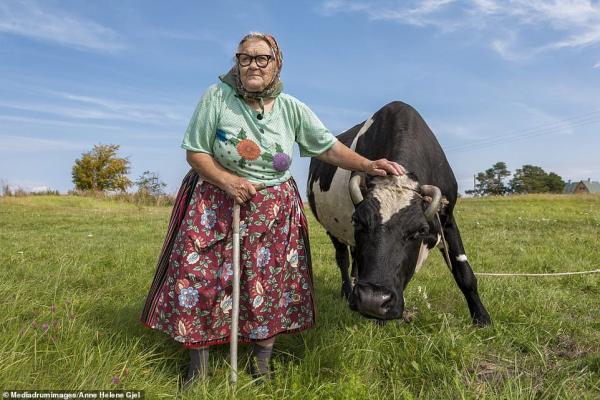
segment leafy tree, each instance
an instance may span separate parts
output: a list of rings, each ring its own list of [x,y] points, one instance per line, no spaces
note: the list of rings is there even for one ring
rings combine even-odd
[[[98,144],[90,151],[82,154],[81,158],[76,160],[72,170],[72,179],[77,190],[90,191],[100,191],[115,190],[124,191],[133,184],[126,175],[129,171],[129,159],[118,157],[117,152],[120,146],[111,144],[106,145]]]
[[[506,163],[502,162],[497,162],[490,168],[483,172],[479,172],[476,177],[476,182],[474,190],[469,190],[465,193],[482,196],[487,195],[503,195],[509,193],[510,189],[504,182],[504,179],[510,175],[510,173],[507,169]]]
[[[153,172],[146,170],[136,181],[135,183],[138,188],[138,193],[157,197],[165,194],[164,189],[167,185],[166,183],[162,182],[157,174]]]
[[[540,193],[551,192],[558,193],[562,192],[564,186],[564,182],[561,177],[554,173],[546,173],[541,167],[530,165],[523,165],[523,168],[517,169],[510,183],[513,192],[518,193]]]
[[[553,172],[549,172],[547,177],[546,180],[549,191],[549,192],[554,193],[562,193],[564,189],[565,185],[565,184],[564,180],[560,176]]]

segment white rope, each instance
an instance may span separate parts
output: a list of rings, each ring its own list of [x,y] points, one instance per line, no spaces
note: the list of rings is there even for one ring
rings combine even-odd
[[[493,273],[475,272],[476,275],[483,276],[528,276],[533,277],[556,276],[561,276],[578,275],[589,274],[600,273],[600,269],[595,269],[595,270],[572,272],[547,273]]]

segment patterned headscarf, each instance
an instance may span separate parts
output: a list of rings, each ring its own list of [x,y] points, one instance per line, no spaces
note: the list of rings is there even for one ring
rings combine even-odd
[[[261,115],[264,115],[264,98],[268,98],[275,97],[281,93],[283,89],[283,83],[280,79],[280,74],[283,63],[283,56],[276,40],[272,35],[260,33],[251,33],[243,37],[238,46],[249,40],[258,39],[267,42],[272,52],[275,69],[272,81],[260,92],[250,92],[245,89],[241,81],[240,76],[239,66],[236,59],[235,65],[231,68],[227,74],[219,76],[219,79],[233,88],[236,92],[238,96],[244,99],[253,99],[258,100],[261,110]]]

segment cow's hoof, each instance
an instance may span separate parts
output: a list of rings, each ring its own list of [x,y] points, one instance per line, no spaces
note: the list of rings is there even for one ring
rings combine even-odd
[[[350,285],[346,286],[344,284],[341,289],[341,297],[345,299],[346,300],[348,300],[352,291]]]
[[[490,316],[486,313],[473,317],[473,324],[478,327],[483,327],[491,325],[492,323]]]

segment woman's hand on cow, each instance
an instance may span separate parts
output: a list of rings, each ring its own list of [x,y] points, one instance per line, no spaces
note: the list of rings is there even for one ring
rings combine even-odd
[[[380,176],[384,176],[388,174],[397,175],[404,175],[406,172],[405,168],[396,162],[388,160],[386,158],[370,161],[366,164],[364,171],[365,172],[370,175]]]
[[[241,177],[235,176],[230,177],[222,188],[222,189],[230,196],[239,204],[244,203],[252,198],[256,193],[256,188],[252,183],[245,179]]]

